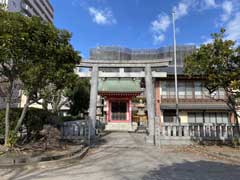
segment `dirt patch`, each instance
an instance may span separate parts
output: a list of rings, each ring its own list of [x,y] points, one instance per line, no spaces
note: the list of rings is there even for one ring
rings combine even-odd
[[[84,147],[84,145],[72,145],[66,144],[65,143],[64,148],[54,149],[44,149],[24,148],[15,148],[12,150],[0,155],[0,161],[2,165],[7,164],[5,165],[12,164],[18,164],[27,163],[44,161],[55,160],[65,157],[73,155],[74,153],[79,151],[80,149]]]
[[[227,146],[223,146],[213,145],[209,146],[199,145],[179,146],[174,146],[170,145],[172,146],[165,146],[161,148],[162,153],[163,152],[178,153],[191,153],[197,156],[200,155],[212,160],[220,160],[236,164],[240,164],[240,148],[235,148]]]

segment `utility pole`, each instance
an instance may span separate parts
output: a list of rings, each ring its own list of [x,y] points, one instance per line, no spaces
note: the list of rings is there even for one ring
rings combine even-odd
[[[173,33],[173,37],[174,43],[173,41],[174,61],[174,69],[175,85],[175,93],[176,109],[176,115],[177,123],[180,123],[179,113],[178,100],[178,90],[177,75],[177,69],[176,54],[176,40],[175,25],[175,12],[172,13]]]

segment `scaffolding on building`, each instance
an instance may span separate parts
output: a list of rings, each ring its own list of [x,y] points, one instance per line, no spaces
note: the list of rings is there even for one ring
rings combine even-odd
[[[173,48],[172,46],[168,46],[155,49],[133,49],[115,46],[99,46],[96,48],[94,48],[90,50],[90,59],[93,60],[148,60],[161,59],[168,58],[173,56]],[[177,46],[177,58],[178,64],[182,64],[185,56],[193,52],[196,48],[194,45],[180,45],[182,46]]]

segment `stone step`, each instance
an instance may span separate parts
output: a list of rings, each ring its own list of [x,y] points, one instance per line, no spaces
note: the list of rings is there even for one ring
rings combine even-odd
[[[137,133],[146,133],[147,131],[146,127],[144,126],[138,126],[136,130]]]
[[[132,132],[136,131],[137,127],[138,127],[136,122],[128,123],[120,123],[110,122],[112,123],[108,123],[105,127],[105,131],[128,131]]]

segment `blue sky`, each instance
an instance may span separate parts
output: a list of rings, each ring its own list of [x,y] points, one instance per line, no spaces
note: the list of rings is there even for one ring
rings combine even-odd
[[[198,45],[210,41],[210,34],[214,32],[218,32],[221,27],[226,28],[226,38],[236,40],[239,44],[240,40],[240,0],[60,0],[50,0],[54,8],[54,24],[59,28],[68,30],[73,33],[72,42],[75,49],[81,52],[84,58],[88,58],[89,54],[89,49],[100,45],[115,46],[122,46],[132,48],[156,48],[169,45],[172,45],[172,19],[171,15],[172,11],[176,11],[176,30],[177,44],[193,44]]]

